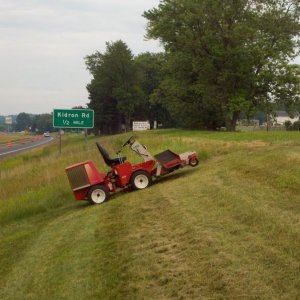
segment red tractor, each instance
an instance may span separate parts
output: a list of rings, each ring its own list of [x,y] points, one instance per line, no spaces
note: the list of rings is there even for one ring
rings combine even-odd
[[[111,159],[108,153],[98,141],[96,144],[105,162],[112,169],[106,174],[102,173],[98,171],[92,161],[86,161],[66,168],[66,172],[76,200],[87,200],[92,204],[98,204],[102,203],[108,199],[111,193],[115,192],[119,189],[132,189],[137,190],[144,189],[151,185],[153,179],[158,178],[171,172],[187,165],[194,167],[198,165],[198,160],[195,152],[186,152],[179,155],[169,150],[167,150],[154,156],[154,157],[148,152],[146,147],[142,145],[131,136],[117,153],[119,157]],[[130,145],[131,150],[143,158],[144,162],[133,165],[130,162],[126,161],[126,157],[121,157],[121,151],[126,145]]]

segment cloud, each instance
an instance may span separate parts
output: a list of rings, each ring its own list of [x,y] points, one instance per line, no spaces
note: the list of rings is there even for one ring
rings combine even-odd
[[[18,5],[9,5],[7,0],[3,0],[7,5],[0,6],[0,22],[1,28],[18,28],[46,32],[88,32],[91,30],[116,30],[124,32],[131,30],[136,30],[142,28],[142,24],[147,22],[141,16],[145,9],[151,8],[151,4],[146,6],[140,1],[90,1],[44,1],[13,1],[14,4],[18,3]],[[154,4],[159,1],[147,1]]]
[[[64,0],[36,0],[1,0],[0,5],[0,63],[2,72],[0,72],[0,101],[1,105],[0,114],[9,114],[23,111],[35,113],[50,112],[54,106],[69,108],[76,105],[83,105],[88,102],[88,95],[85,87],[91,78],[86,70],[83,58],[97,50],[105,51],[105,41],[114,41],[120,39],[126,42],[131,50],[136,54],[147,51],[160,51],[158,43],[153,41],[145,42],[144,36],[146,24],[146,20],[141,16],[144,11],[158,5],[159,0],[137,1],[132,0],[124,1],[74,0],[70,1]]]

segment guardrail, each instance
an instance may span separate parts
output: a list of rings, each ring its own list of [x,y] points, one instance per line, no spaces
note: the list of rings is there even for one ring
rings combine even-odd
[[[14,145],[18,145],[23,144],[34,142],[43,138],[45,136],[41,135],[36,135],[34,136],[12,140],[0,143],[0,149],[6,148],[10,148],[14,146]]]

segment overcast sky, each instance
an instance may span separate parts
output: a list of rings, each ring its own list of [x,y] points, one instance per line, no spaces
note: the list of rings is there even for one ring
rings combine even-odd
[[[91,78],[85,66],[83,58],[97,50],[101,52],[105,51],[105,42],[122,39],[135,54],[148,51],[155,52],[162,51],[157,41],[145,41],[146,21],[142,16],[144,11],[158,6],[160,0],[149,0],[145,1],[137,0],[10,0],[0,0],[0,115],[17,114],[21,112],[32,113],[50,113],[55,108],[71,108],[77,105],[84,105],[89,101],[86,86]]]
[[[84,105],[89,102],[86,87],[91,78],[85,66],[83,58],[97,50],[101,52],[105,51],[105,42],[122,39],[135,54],[148,51],[155,52],[162,50],[157,41],[145,41],[146,21],[142,16],[144,11],[158,6],[160,0],[35,0],[0,0],[0,115],[17,114],[21,112],[32,113],[50,113],[55,108],[71,108],[78,105]],[[296,61],[300,64],[300,58]]]

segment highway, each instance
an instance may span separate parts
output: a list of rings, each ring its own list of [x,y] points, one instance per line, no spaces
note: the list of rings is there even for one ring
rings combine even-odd
[[[28,150],[42,146],[50,143],[57,139],[52,137],[48,137],[36,141],[25,143],[27,144],[12,144],[11,148],[5,145],[1,145],[0,150],[0,160],[9,156],[17,154]]]

